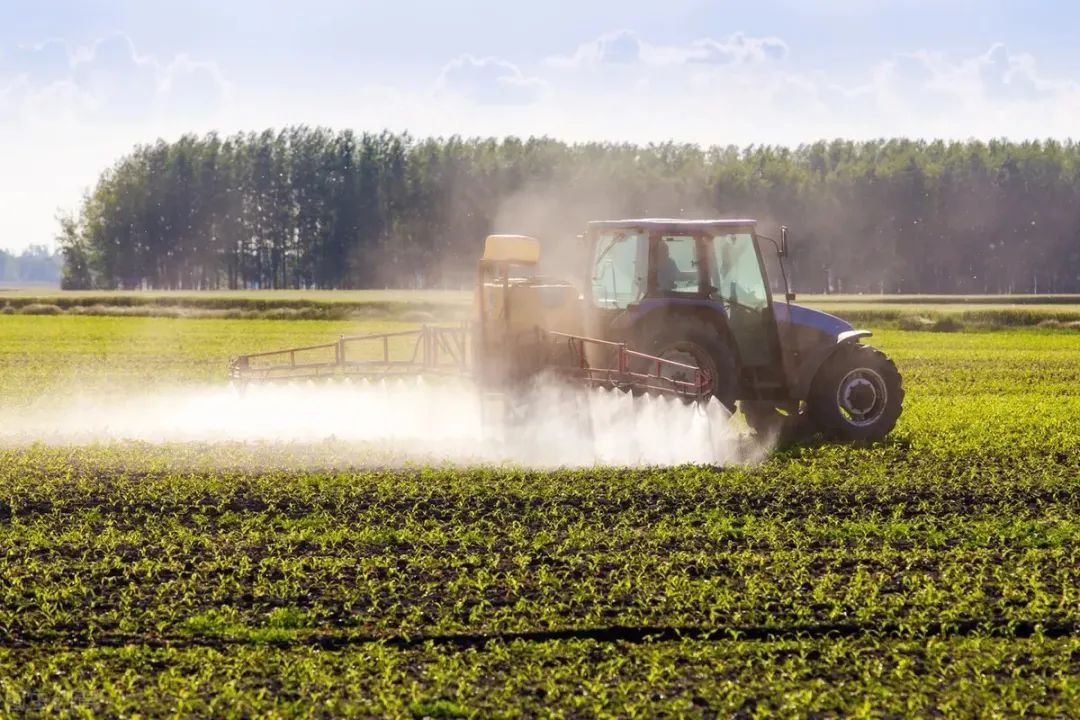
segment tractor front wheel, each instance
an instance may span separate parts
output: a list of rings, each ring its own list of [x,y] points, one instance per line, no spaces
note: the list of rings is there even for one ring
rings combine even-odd
[[[871,442],[881,440],[893,429],[901,412],[904,393],[901,377],[894,363],[886,356],[874,348],[859,344],[849,344],[838,348],[819,370],[812,384],[808,401],[808,412],[814,428],[830,439],[853,442]]]

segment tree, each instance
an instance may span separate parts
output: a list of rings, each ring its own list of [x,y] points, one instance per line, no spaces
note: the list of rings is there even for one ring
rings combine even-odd
[[[60,231],[56,239],[63,256],[63,272],[61,280],[61,288],[67,290],[85,290],[93,287],[93,281],[90,266],[90,253],[84,242],[77,222],[73,216],[63,212],[57,217],[60,224]]]

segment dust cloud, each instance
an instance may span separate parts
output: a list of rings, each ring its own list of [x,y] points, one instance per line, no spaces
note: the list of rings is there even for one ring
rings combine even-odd
[[[542,248],[539,269],[540,275],[585,284],[590,268],[585,245],[577,239],[578,234],[584,232],[589,221],[639,217],[711,218],[724,215],[714,208],[688,203],[685,193],[674,187],[655,187],[644,193],[624,187],[612,178],[600,174],[589,179],[557,178],[544,182],[532,182],[504,198],[500,203],[490,226],[491,233],[518,233],[539,238]]]
[[[541,382],[512,400],[484,394],[469,384],[410,378],[376,381],[304,382],[246,387],[210,386],[158,391],[95,394],[57,402],[43,400],[13,416],[0,410],[0,447],[32,444],[65,445],[135,441],[154,443],[315,443],[330,440],[378,447],[382,455],[406,463],[433,461],[466,465],[505,463],[533,467],[638,466],[692,464],[721,465],[748,461],[747,441],[717,401],[694,405],[668,398],[630,395],[618,391],[588,390]]]

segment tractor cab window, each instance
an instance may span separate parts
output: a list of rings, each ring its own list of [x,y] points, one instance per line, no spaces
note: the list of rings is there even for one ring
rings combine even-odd
[[[622,309],[640,300],[645,291],[647,279],[646,275],[648,242],[647,235],[631,232],[612,232],[597,235],[592,262],[592,293],[594,304],[601,308]]]
[[[768,291],[755,248],[752,234],[747,233],[715,235],[712,240],[713,254],[710,270],[710,280],[714,296],[733,306],[756,310],[764,309],[768,303]]]
[[[663,293],[698,293],[700,284],[699,267],[697,260],[697,244],[695,236],[662,236],[657,246],[656,265],[656,273],[657,289]]]

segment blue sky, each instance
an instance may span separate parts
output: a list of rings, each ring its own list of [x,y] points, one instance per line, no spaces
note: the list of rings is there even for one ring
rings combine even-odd
[[[1080,51],[1074,42],[1080,4],[1034,0],[765,0],[733,2],[696,0],[564,2],[306,0],[302,2],[235,0],[0,0],[0,247],[15,249],[52,240],[57,209],[73,207],[99,174],[134,144],[191,131],[259,129],[298,122],[366,130],[389,128],[424,135],[542,134],[574,140],[684,140],[706,144],[795,143],[834,137],[1074,137],[1080,110]]]

